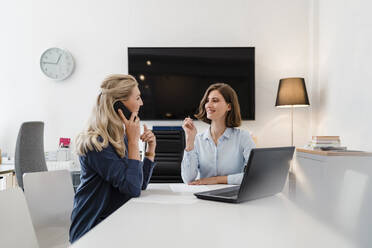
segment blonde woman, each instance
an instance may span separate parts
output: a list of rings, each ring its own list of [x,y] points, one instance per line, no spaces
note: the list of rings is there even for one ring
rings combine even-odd
[[[191,118],[186,118],[183,123],[183,128],[186,134],[186,146],[183,159],[181,166],[181,173],[184,182],[192,185],[209,184],[240,184],[243,177],[243,170],[248,161],[251,149],[255,148],[255,144],[251,136],[248,131],[237,129],[241,124],[241,117],[237,94],[228,84],[221,83],[217,83],[211,85],[206,91],[199,105],[199,113],[194,116],[204,122],[211,125],[205,132],[198,134],[193,122]],[[199,173],[200,178],[196,179]]]
[[[140,108],[143,104],[137,82],[134,77],[127,75],[112,75],[105,79],[101,86],[101,92],[98,96],[96,103],[87,128],[77,136],[76,147],[81,165],[81,182],[75,194],[74,205],[71,217],[70,242],[74,242],[121,206],[131,198],[140,196],[141,190],[146,189],[154,167],[154,161],[156,142],[154,134],[144,124],[144,133],[140,136],[140,122],[137,115]],[[126,118],[120,109],[117,115],[113,106],[116,101],[121,101],[132,114],[130,118]],[[139,139],[148,144],[145,160],[140,162],[139,148]]]

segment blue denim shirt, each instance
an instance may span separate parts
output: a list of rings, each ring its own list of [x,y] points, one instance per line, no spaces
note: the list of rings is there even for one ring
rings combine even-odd
[[[228,184],[234,184],[239,185],[242,180],[244,167],[248,161],[251,149],[255,148],[255,144],[248,131],[234,128],[227,128],[218,140],[218,144],[216,145],[213,140],[210,133],[210,127],[203,133],[199,134],[195,137],[194,148],[192,151],[185,151],[181,167],[182,171],[181,173],[184,182],[188,183],[195,180],[199,172],[200,178],[204,178],[216,176],[227,176]]]
[[[74,242],[133,197],[138,197],[142,190],[146,189],[150,179],[155,163],[146,158],[142,161],[128,159],[127,152],[124,158],[120,158],[111,144],[101,151],[90,151],[84,156],[80,156],[81,170],[81,182],[75,194],[73,210],[71,215],[70,242]],[[127,141],[125,138],[125,144],[128,149]]]

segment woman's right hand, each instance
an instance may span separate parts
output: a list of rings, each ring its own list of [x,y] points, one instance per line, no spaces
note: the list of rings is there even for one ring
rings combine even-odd
[[[133,159],[140,160],[139,151],[139,147],[138,147],[140,135],[140,120],[138,116],[137,117],[138,112],[132,112],[131,116],[129,120],[127,120],[122,111],[119,108],[119,114],[125,126],[125,130],[128,141],[128,157],[129,159]]]
[[[186,134],[186,146],[185,150],[188,151],[190,151],[194,149],[194,143],[195,137],[197,133],[196,127],[195,127],[192,119],[188,117],[184,119],[183,124],[182,126]]]
[[[119,108],[119,114],[125,126],[126,135],[129,143],[133,141],[134,142],[138,142],[140,137],[140,120],[138,116],[136,115],[138,114],[137,112],[133,112],[129,120],[127,120],[122,111]]]

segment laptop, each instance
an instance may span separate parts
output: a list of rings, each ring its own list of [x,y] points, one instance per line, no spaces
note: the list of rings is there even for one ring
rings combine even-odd
[[[201,199],[217,201],[233,203],[238,203],[270,196],[274,195],[282,191],[285,184],[295,147],[277,147],[275,148],[256,148],[251,150],[249,160],[244,170],[244,174],[241,185],[221,189],[195,193],[196,197]]]

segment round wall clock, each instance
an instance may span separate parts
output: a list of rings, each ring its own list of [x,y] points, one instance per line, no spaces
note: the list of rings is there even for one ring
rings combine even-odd
[[[63,49],[54,47],[48,49],[41,55],[40,60],[40,67],[43,73],[48,77],[55,80],[63,80],[69,77],[73,73],[75,64],[72,55],[67,51]]]

